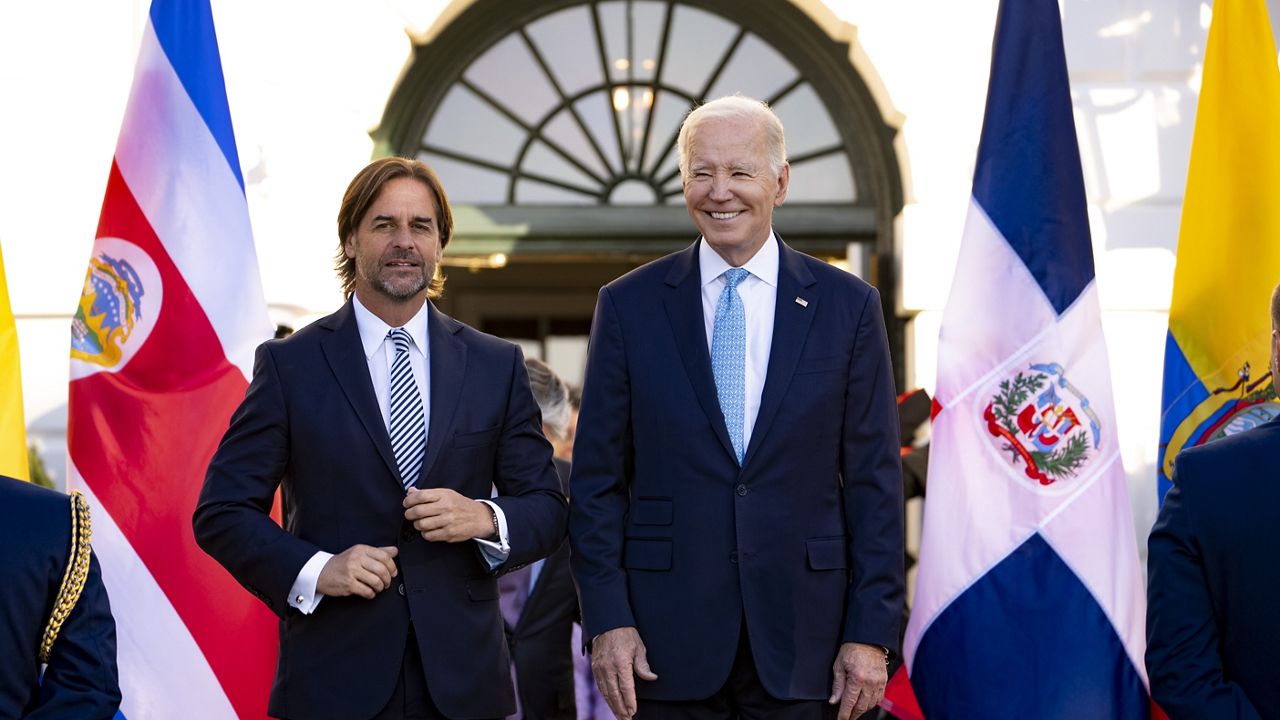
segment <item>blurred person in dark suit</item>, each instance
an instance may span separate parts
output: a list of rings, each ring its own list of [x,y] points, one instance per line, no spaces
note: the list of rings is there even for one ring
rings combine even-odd
[[[0,476],[0,566],[3,570],[3,582],[0,586],[0,718],[90,720],[114,718],[121,700],[117,669],[115,625],[97,561],[90,546],[91,532],[88,504],[76,493],[72,497],[22,481]]]
[[[569,567],[569,545],[565,543],[549,557],[503,575],[499,580],[500,600],[511,657],[517,693],[517,712],[508,718],[528,720],[575,720],[574,666],[571,639],[573,626],[578,618],[577,598]],[[543,432],[554,447],[568,435],[572,409],[566,384],[542,360],[527,358],[525,362],[533,395],[541,412]],[[569,460],[556,456],[554,462],[562,486],[567,492]]]
[[[1180,453],[1175,461],[1174,486],[1167,494],[1149,538],[1146,660],[1152,698],[1172,720],[1280,720],[1280,559],[1280,484],[1276,468],[1280,460],[1280,417],[1260,426]],[[1278,285],[1271,298],[1271,375],[1273,387],[1280,369],[1280,289]]]

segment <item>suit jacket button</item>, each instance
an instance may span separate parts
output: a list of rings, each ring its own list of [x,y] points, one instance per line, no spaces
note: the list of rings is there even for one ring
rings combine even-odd
[[[741,497],[747,495],[750,489],[744,484],[739,483],[736,488],[736,494]]]
[[[405,596],[406,593],[405,588],[403,583],[399,583],[397,587],[398,592],[401,596]]]
[[[736,550],[730,553],[730,559],[729,557],[731,563],[738,563],[738,554]]]

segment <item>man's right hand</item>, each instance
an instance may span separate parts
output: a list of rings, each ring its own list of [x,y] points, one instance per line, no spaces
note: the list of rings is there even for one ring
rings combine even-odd
[[[343,552],[330,558],[321,570],[316,587],[317,593],[324,596],[335,597],[354,595],[371,600],[378,593],[390,587],[391,581],[398,573],[394,560],[399,550],[395,547],[374,547],[366,545],[355,545]]]
[[[635,675],[646,681],[657,680],[657,675],[651,671],[647,661],[646,649],[635,627],[623,627],[607,631],[596,637],[593,642],[591,664],[596,683],[614,715],[620,720],[630,720],[638,710],[635,689]]]

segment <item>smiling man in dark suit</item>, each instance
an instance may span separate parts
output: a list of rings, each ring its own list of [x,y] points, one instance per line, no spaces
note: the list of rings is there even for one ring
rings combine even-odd
[[[903,596],[903,525],[895,392],[879,295],[864,281],[786,246],[772,230],[772,212],[786,197],[789,175],[781,123],[766,105],[737,95],[710,102],[689,113],[679,135],[680,166],[687,208],[701,236],[691,247],[637,269],[600,290],[591,337],[572,472],[570,526],[572,561],[597,682],[618,718],[797,719],[858,716],[882,697],[887,657],[896,648]]]
[[[515,709],[495,571],[518,567],[552,553],[563,541],[566,509],[519,348],[444,316],[428,300],[442,290],[436,270],[453,225],[446,195],[434,171],[419,161],[388,157],[369,165],[352,180],[339,211],[339,271],[349,300],[340,310],[289,337],[260,346],[250,387],[210,465],[194,518],[197,539],[205,549],[281,618],[279,660],[268,712],[281,718],[499,718]],[[283,529],[268,516],[277,488],[282,489]]]
[[[1280,720],[1280,613],[1276,612],[1280,588],[1280,542],[1276,530],[1280,515],[1280,489],[1276,469],[1280,459],[1280,418],[1274,418],[1256,428],[1181,452],[1175,460],[1174,487],[1167,493],[1148,541],[1147,665],[1152,697],[1172,720]],[[1280,289],[1277,285],[1271,297],[1271,375],[1273,387],[1280,372]]]

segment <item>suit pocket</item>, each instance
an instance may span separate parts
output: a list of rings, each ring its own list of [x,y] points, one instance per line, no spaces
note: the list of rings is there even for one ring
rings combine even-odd
[[[846,539],[842,536],[836,537],[813,538],[806,541],[809,567],[814,570],[834,570],[847,568],[846,547]]]
[[[630,513],[632,523],[636,525],[671,525],[673,521],[672,501],[668,499],[650,498],[640,498],[631,506]]]
[[[623,563],[624,568],[631,570],[644,570],[659,571],[670,570],[672,566],[672,544],[671,540],[655,539],[627,539],[625,545]]]
[[[474,601],[488,601],[497,600],[499,596],[497,579],[492,576],[479,576],[468,578],[466,582],[467,592],[470,599]]]
[[[490,445],[495,443],[501,430],[501,425],[478,431],[459,433],[455,433],[452,442],[452,448],[459,449],[473,447],[481,447],[486,445]]]
[[[844,354],[811,358],[803,358],[797,363],[795,375],[831,372],[846,372],[848,368],[848,359]]]

